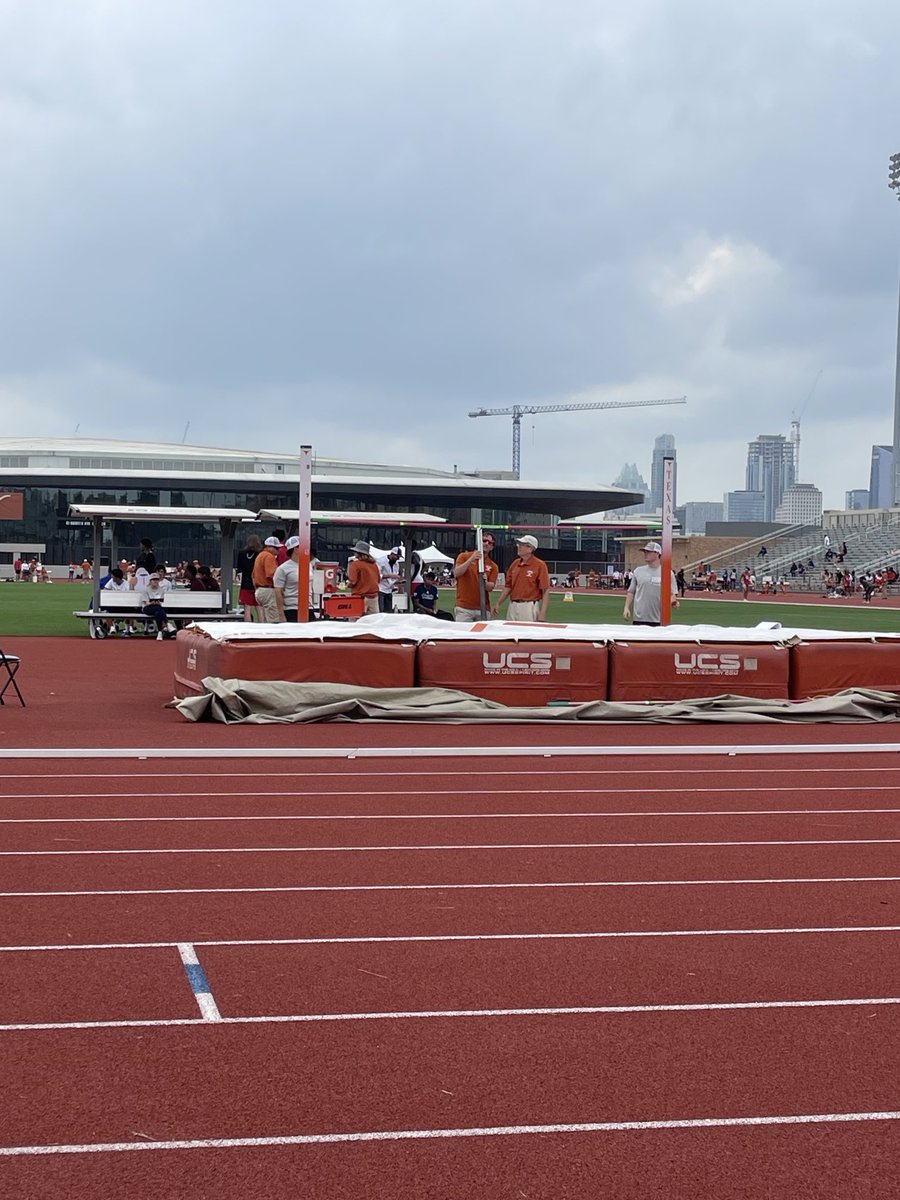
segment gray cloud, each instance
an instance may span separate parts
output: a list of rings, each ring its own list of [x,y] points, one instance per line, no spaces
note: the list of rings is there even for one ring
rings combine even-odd
[[[804,475],[821,486],[831,507],[867,478],[870,443],[890,437],[900,215],[885,186],[887,155],[897,149],[899,9],[875,1],[761,2],[748,9],[707,0],[595,3],[510,0],[437,7],[406,0],[343,0],[312,8],[275,0],[254,11],[235,0],[21,2],[0,10],[0,159],[3,165],[0,417],[9,434],[81,432],[178,440],[188,415],[194,440],[271,448],[314,438],[320,453],[484,467],[508,464],[509,422],[467,419],[469,407],[584,398],[637,400],[688,393],[690,408],[535,418],[534,445],[524,438],[529,476],[610,480],[625,459],[647,467],[654,435],[670,429],[678,441],[681,498],[703,499],[742,484],[746,442],[760,432],[784,432],[820,369],[823,375],[804,416]]]

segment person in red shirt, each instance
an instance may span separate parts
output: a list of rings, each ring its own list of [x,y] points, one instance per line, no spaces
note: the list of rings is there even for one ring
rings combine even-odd
[[[380,572],[378,565],[372,557],[370,543],[359,540],[353,547],[354,558],[350,560],[348,567],[348,578],[351,594],[364,598],[364,614],[379,613],[378,596],[379,592]]]
[[[535,555],[538,544],[537,539],[530,534],[517,539],[517,557],[506,572],[505,587],[491,611],[497,616],[501,604],[509,597],[507,620],[520,621],[545,621],[550,594],[549,572],[546,563]]]
[[[479,575],[478,549],[464,552],[457,556],[453,570],[456,583],[456,602],[454,617],[455,621],[472,622],[481,619],[481,605]],[[497,584],[500,569],[490,556],[494,546],[494,538],[492,534],[485,532],[482,538],[484,556],[485,604],[490,611],[490,594]]]

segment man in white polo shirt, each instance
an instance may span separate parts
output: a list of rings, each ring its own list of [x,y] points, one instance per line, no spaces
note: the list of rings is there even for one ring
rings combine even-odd
[[[634,613],[632,623],[636,625],[657,626],[661,625],[661,564],[662,546],[656,542],[648,542],[643,549],[645,564],[635,568],[626,596],[623,614],[624,619],[628,620]],[[678,607],[677,584],[674,573],[672,573],[671,584],[672,608]]]

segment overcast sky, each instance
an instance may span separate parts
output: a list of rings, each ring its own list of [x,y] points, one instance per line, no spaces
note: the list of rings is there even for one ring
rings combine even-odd
[[[891,441],[900,249],[900,206],[887,188],[887,157],[900,149],[900,6],[893,0],[591,0],[262,0],[0,0],[0,433],[13,435],[102,436],[181,442],[201,444],[283,451],[308,440],[321,455],[464,469],[510,466],[510,419],[468,419],[472,407],[688,397],[687,407],[537,416],[523,422],[523,477],[609,483],[630,460],[648,477],[654,436],[675,434],[681,501],[714,499],[743,484],[747,442],[760,433],[789,433],[792,412],[802,412],[801,478],[822,488],[827,507],[842,507],[845,488],[867,486],[871,443]]]

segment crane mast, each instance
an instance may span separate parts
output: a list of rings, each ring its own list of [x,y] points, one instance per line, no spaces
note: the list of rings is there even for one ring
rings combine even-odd
[[[634,408],[686,404],[686,397],[657,400],[590,402],[549,405],[514,405],[498,408],[483,408],[469,412],[469,417],[500,416],[512,416],[512,470],[516,479],[520,478],[521,454],[521,416],[542,413]]]

